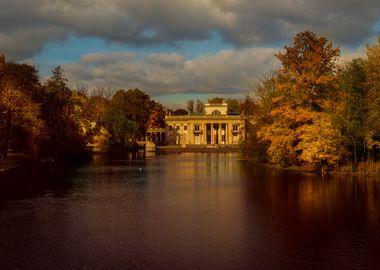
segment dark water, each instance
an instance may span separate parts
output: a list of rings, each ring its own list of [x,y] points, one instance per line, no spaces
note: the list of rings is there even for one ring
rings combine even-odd
[[[238,159],[237,154],[193,154],[187,153],[130,160],[120,157],[113,160],[98,158],[91,164],[77,168],[39,168],[20,170],[8,175],[0,175],[0,269],[228,269],[380,269],[380,180],[343,177],[321,178],[317,176],[256,168]]]

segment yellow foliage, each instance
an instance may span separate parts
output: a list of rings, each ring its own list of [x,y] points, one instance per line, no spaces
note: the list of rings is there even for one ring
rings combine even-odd
[[[269,114],[271,121],[258,132],[260,140],[269,144],[267,152],[271,162],[286,165],[302,162],[307,162],[315,165],[324,162],[332,165],[336,163],[341,157],[338,129],[334,127],[333,122],[328,112],[333,107],[337,97],[337,81],[336,74],[338,67],[336,62],[339,55],[339,49],[334,49],[331,44],[327,42],[326,38],[318,37],[313,32],[302,32],[295,37],[293,47],[285,47],[285,51],[276,55],[282,64],[282,68],[277,71],[275,80],[275,87],[276,91],[273,96],[272,101],[275,105]]]
[[[93,138],[94,144],[94,150],[97,151],[107,151],[109,146],[109,143],[111,138],[111,134],[106,129],[102,127],[99,132],[100,133],[96,134]]]
[[[330,116],[324,113],[319,113],[318,116],[314,119],[312,124],[302,126],[299,130],[299,137],[300,141],[296,147],[301,153],[299,159],[315,165],[320,164],[323,162],[330,165],[335,165],[342,157],[344,152],[341,146],[339,130],[336,129]]]

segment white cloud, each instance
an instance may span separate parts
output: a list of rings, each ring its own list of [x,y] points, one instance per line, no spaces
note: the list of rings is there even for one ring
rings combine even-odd
[[[176,53],[146,54],[119,53],[99,54],[88,54],[81,57],[81,62],[62,66],[69,80],[73,85],[85,83],[90,88],[101,84],[116,88],[139,88],[154,96],[171,93],[227,94],[236,94],[245,93],[251,84],[259,79],[263,75],[277,68],[278,63],[274,55],[279,49],[267,48],[248,48],[237,50],[225,50],[213,55],[205,55],[194,59],[188,60]]]

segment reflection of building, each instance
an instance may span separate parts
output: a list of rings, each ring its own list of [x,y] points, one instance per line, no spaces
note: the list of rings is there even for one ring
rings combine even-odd
[[[165,118],[166,140],[167,144],[190,145],[235,145],[245,138],[245,120],[239,115],[232,115],[227,113],[227,103],[223,103],[219,104],[205,104],[205,109],[203,114],[193,114],[177,116],[166,116]]]

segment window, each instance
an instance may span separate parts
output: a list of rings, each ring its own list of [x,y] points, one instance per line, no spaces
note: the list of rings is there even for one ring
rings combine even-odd
[[[214,110],[212,113],[212,115],[219,115],[222,113],[218,110]]]
[[[186,132],[187,128],[187,125],[184,125],[184,129]]]
[[[199,131],[200,129],[200,128],[199,124],[195,124],[194,127],[194,131]]]
[[[233,124],[232,129],[232,131],[237,132],[238,130],[238,124]]]
[[[176,126],[176,130],[179,131],[180,130],[180,126]]]
[[[172,126],[170,124],[169,129],[169,131],[172,131]]]

